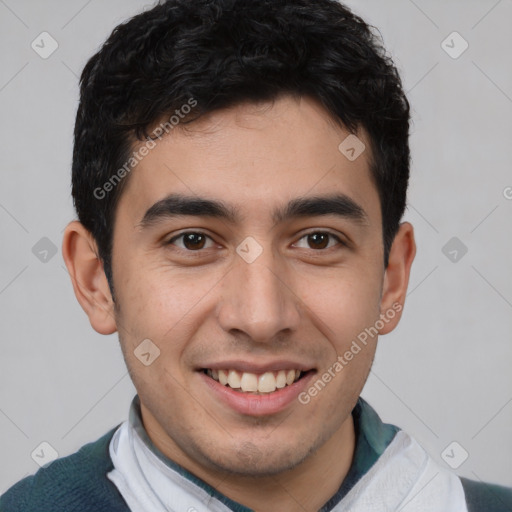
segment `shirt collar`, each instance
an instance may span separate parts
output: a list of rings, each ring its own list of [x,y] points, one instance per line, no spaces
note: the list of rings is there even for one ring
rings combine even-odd
[[[399,430],[396,426],[383,423],[376,412],[363,398],[360,396],[352,412],[356,438],[356,443],[353,460],[348,472],[339,489],[320,510],[320,512],[328,512],[339,503],[361,478],[373,465],[391,442]],[[130,425],[150,451],[156,455],[164,464],[223,503],[235,512],[252,512],[250,509],[230,499],[190,472],[163,454],[154,444],[149,437],[143,425],[140,407],[140,397],[136,394],[131,403],[128,420]]]

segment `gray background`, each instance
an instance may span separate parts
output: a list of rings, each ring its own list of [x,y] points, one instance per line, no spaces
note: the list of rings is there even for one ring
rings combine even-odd
[[[385,421],[397,424],[416,437],[440,464],[460,462],[466,449],[470,457],[455,471],[472,478],[512,485],[512,340],[511,218],[512,210],[512,69],[510,53],[512,46],[512,0],[472,0],[353,0],[347,3],[379,29],[400,70],[413,108],[412,150],[413,164],[407,219],[415,225],[418,247],[404,317],[397,331],[381,338],[375,364],[363,394]],[[0,84],[1,131],[0,224],[2,243],[0,273],[1,346],[0,371],[0,492],[39,467],[30,455],[52,451],[40,442],[48,442],[60,456],[70,454],[124,420],[135,391],[125,368],[116,335],[105,337],[94,332],[76,300],[60,252],[62,229],[74,216],[69,185],[73,127],[78,98],[77,77],[86,61],[118,23],[151,4],[138,0],[46,0],[0,0],[1,73]],[[48,31],[60,46],[48,59],[42,59],[30,46],[42,31]],[[449,56],[440,44],[455,30],[469,43],[469,47],[457,60]],[[42,246],[33,247],[45,236],[59,249],[56,255],[40,262]],[[457,262],[450,246],[443,254],[443,247],[453,237],[458,237]],[[440,455],[453,440],[458,443],[445,458]],[[447,40],[453,52],[461,48],[459,40]],[[468,248],[461,258],[461,244]]]

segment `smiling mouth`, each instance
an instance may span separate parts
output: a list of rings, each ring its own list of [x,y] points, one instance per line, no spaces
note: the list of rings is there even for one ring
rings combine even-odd
[[[241,393],[246,393],[260,395],[267,395],[292,385],[310,372],[292,369],[266,372],[262,374],[258,374],[247,372],[242,372],[235,370],[229,370],[203,369],[202,371],[209,377],[223,385]]]

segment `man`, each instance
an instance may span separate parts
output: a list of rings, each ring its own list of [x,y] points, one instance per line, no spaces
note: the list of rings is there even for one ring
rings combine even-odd
[[[126,364],[137,391],[127,421],[71,456],[59,459],[12,487],[0,500],[1,511],[343,511],[512,511],[512,490],[462,479],[435,464],[417,442],[398,428],[381,422],[376,412],[360,396],[374,357],[378,335],[393,331],[402,313],[415,247],[412,225],[400,222],[405,207],[409,167],[409,106],[396,70],[366,23],[334,0],[168,0],[119,26],[83,70],[73,158],[73,195],[79,220],[67,225],[62,249],[76,295],[95,330],[103,334],[118,333]]]

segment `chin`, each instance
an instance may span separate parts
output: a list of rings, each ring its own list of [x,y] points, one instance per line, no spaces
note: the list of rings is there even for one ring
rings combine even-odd
[[[316,446],[312,446],[306,451],[303,439],[300,443],[290,443],[289,447],[268,442],[263,446],[250,441],[243,441],[236,447],[231,443],[229,452],[203,453],[203,457],[217,470],[222,472],[244,476],[258,477],[273,476],[295,468],[301,464],[311,453],[315,451]]]

